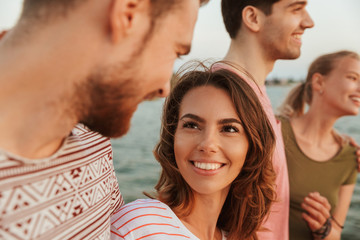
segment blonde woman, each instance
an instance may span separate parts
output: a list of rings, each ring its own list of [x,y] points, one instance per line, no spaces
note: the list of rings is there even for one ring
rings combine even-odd
[[[360,59],[358,54],[348,51],[341,51],[320,56],[311,64],[306,81],[292,91],[281,108],[282,117],[278,118],[282,121],[282,128],[288,165],[290,185],[290,239],[294,240],[307,239],[340,239],[342,231],[353,193],[357,175],[356,150],[335,131],[334,124],[340,117],[350,115],[357,115],[360,107]],[[304,111],[307,104],[308,110]]]

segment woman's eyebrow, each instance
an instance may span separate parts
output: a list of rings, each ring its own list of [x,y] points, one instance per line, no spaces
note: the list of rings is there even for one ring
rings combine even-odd
[[[239,119],[232,118],[228,118],[226,119],[222,119],[217,122],[220,124],[236,123],[242,125],[241,121],[237,120]]]
[[[206,121],[202,118],[196,115],[189,113],[188,113],[184,115],[179,119],[181,120],[185,118],[189,118],[195,120],[199,122],[204,122]]]

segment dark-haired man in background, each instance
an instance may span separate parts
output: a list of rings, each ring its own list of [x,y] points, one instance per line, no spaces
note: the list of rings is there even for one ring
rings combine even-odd
[[[109,239],[109,216],[123,203],[113,168],[111,144],[108,137],[120,137],[128,131],[131,117],[140,102],[149,98],[166,96],[169,91],[169,81],[174,61],[178,56],[189,53],[195,23],[200,4],[207,1],[192,0],[65,0],[25,0],[22,14],[16,26],[7,33],[0,42],[0,225],[0,239]]]
[[[308,0],[222,0],[222,12],[225,26],[231,38],[231,43],[227,54],[223,60],[232,63],[235,67],[224,66],[232,69],[247,80],[257,94],[265,110],[274,129],[277,140],[276,147],[273,158],[273,165],[277,175],[275,188],[277,193],[276,201],[272,206],[268,219],[265,221],[263,226],[267,229],[258,233],[259,239],[264,240],[284,240],[289,239],[288,233],[289,201],[289,185],[287,168],[285,155],[280,125],[275,118],[270,101],[266,93],[265,84],[265,78],[272,71],[275,61],[279,59],[297,59],[300,55],[300,50],[302,43],[301,38],[306,28],[312,28],[314,24],[305,8]]]

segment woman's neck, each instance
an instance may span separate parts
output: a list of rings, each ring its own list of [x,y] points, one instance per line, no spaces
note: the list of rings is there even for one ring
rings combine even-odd
[[[180,217],[180,219],[187,228],[195,235],[200,239],[213,240],[221,240],[222,238],[221,230],[217,228],[217,223],[219,216],[227,195],[222,194],[210,195],[202,195],[194,192],[194,206],[190,214],[184,217]]]
[[[310,109],[307,113],[299,117],[295,117],[291,119],[291,124],[298,144],[302,151],[309,157],[315,160],[322,161],[328,160],[335,155],[339,151],[340,147],[339,142],[335,138],[333,132],[334,132],[333,128],[334,124],[337,119],[334,117],[332,118],[320,112],[314,111]]]

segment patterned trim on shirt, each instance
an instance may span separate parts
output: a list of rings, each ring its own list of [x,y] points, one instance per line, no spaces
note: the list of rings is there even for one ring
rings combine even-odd
[[[0,239],[108,239],[110,234],[110,224],[109,219],[113,211],[119,208],[123,203],[114,170],[111,144],[109,139],[87,129],[83,125],[78,125],[56,153],[49,158],[32,160],[13,155],[0,150]]]

